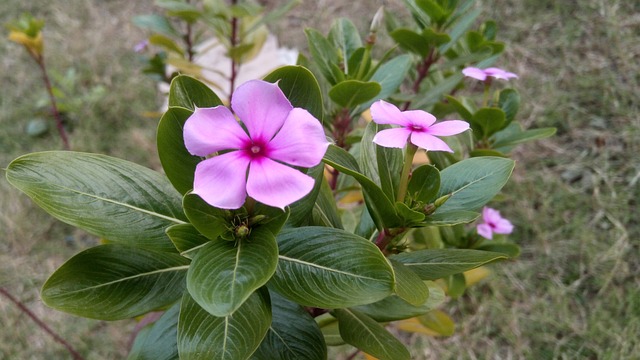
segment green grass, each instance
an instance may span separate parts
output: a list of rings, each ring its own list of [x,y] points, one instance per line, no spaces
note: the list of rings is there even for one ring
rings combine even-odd
[[[512,156],[519,162],[503,202],[495,205],[517,225],[513,238],[524,250],[519,260],[493,267],[494,275],[443,308],[457,321],[457,333],[449,338],[431,338],[412,335],[403,337],[411,346],[414,359],[491,359],[514,358],[541,359],[634,359],[640,351],[640,261],[638,206],[640,195],[640,119],[637,92],[640,87],[640,41],[640,5],[624,0],[536,1],[486,1],[485,18],[494,18],[500,26],[499,38],[507,43],[507,52],[497,65],[521,75],[512,84],[521,92],[524,104],[518,119],[529,127],[557,126],[559,131],[556,137],[517,148]],[[153,1],[32,1],[6,0],[0,4],[0,23],[7,22],[26,10],[45,18],[46,60],[50,68],[62,73],[73,66],[78,74],[77,93],[82,94],[101,84],[108,90],[102,99],[89,101],[77,109],[75,130],[70,134],[72,149],[113,155],[159,169],[154,143],[156,120],[143,117],[142,112],[156,109],[159,103],[152,81],[139,74],[141,66],[130,49],[144,35],[130,24],[130,16],[151,12]],[[0,182],[0,283],[90,359],[117,359],[125,357],[133,321],[111,323],[76,318],[44,307],[37,292],[48,275],[66,259],[98,240],[49,217],[2,178]],[[36,114],[33,106],[44,94],[36,67],[18,45],[0,41],[0,167],[5,167],[14,158],[28,152],[62,148],[54,131],[44,138],[30,138],[23,133],[26,122]],[[68,358],[68,353],[4,298],[0,297],[0,359]],[[370,1],[344,5],[339,1],[327,1],[324,7],[309,1],[293,12],[277,30],[286,45],[306,48],[302,27],[311,26],[326,31],[333,17],[354,15],[358,26],[367,26],[363,14],[378,7]],[[341,347],[334,357],[342,358],[351,351]]]

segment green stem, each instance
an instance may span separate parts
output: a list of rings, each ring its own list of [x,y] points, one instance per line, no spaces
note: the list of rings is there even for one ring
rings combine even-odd
[[[418,147],[410,142],[407,142],[407,146],[405,150],[404,161],[403,168],[401,173],[400,182],[396,199],[399,202],[403,202],[406,195],[408,184],[410,177],[410,173],[412,168],[414,155],[417,151]]]
[[[490,96],[490,85],[491,85],[490,81],[485,81],[484,86],[484,91],[483,98],[482,107],[486,107],[488,104],[488,103]]]

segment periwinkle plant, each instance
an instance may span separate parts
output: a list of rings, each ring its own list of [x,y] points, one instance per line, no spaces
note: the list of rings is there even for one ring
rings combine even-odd
[[[338,18],[327,37],[314,30],[307,30],[312,59],[300,59],[301,65],[279,68],[262,79],[243,84],[233,94],[230,111],[210,88],[192,77],[177,75],[171,82],[168,108],[158,124],[157,144],[164,175],[127,161],[101,155],[71,152],[30,153],[11,162],[6,178],[52,215],[103,239],[103,244],[80,252],[60,267],[43,285],[42,298],[48,306],[80,316],[106,320],[126,319],[164,310],[163,316],[138,334],[129,359],[327,359],[327,346],[346,343],[379,359],[410,359],[410,352],[384,326],[416,317],[422,326],[445,335],[453,332],[445,313],[439,310],[447,295],[458,296],[466,287],[464,272],[492,262],[517,257],[518,247],[503,237],[499,243],[478,241],[478,234],[505,233],[505,223],[487,211],[477,231],[470,226],[508,181],[515,164],[506,154],[514,145],[553,134],[553,129],[524,130],[514,121],[520,100],[514,89],[497,90],[497,101],[479,108],[472,103],[477,96],[453,97],[464,89],[464,65],[490,66],[505,46],[495,40],[495,22],[485,22],[480,31],[470,30],[478,14],[469,1],[405,1],[416,24],[402,26],[399,19],[387,22],[391,35],[402,50],[388,49],[378,61],[373,51],[381,24],[379,14],[365,43],[350,20]],[[456,112],[461,120],[436,121]],[[361,120],[370,108],[373,121]]]

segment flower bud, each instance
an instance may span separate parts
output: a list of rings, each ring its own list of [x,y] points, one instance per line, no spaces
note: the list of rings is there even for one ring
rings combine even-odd
[[[370,31],[371,33],[375,33],[378,31],[382,24],[384,19],[384,6],[381,6],[377,11],[374,16],[370,26]]]
[[[443,205],[451,196],[451,194],[447,194],[435,200],[434,204],[436,207],[437,208]]]
[[[244,238],[248,236],[250,232],[250,228],[247,226],[243,224],[236,227],[234,232],[235,232],[236,239],[237,238]]]

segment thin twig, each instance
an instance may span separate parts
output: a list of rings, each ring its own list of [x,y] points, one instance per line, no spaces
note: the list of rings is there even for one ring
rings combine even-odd
[[[422,81],[428,76],[431,66],[436,62],[437,58],[435,52],[435,48],[432,48],[426,57],[422,62],[417,65],[417,77],[413,85],[412,90],[415,95],[419,92]],[[404,105],[402,110],[406,111],[412,103],[409,99]]]
[[[4,288],[0,286],[0,294],[4,295],[7,298],[13,303],[24,313],[32,319],[36,324],[53,338],[57,342],[66,348],[72,356],[74,360],[85,360],[67,341],[62,338],[56,333],[46,324],[41,320],[30,310],[20,301],[13,296]]]
[[[235,59],[234,53],[232,53],[231,60],[230,88],[229,95],[229,101],[231,100],[235,87],[235,83],[237,75],[238,69],[238,64]],[[230,41],[232,51],[237,46],[238,40],[238,21],[237,17],[233,16],[231,20],[231,36]],[[231,0],[231,5],[236,5],[239,0]]]
[[[345,360],[353,360],[360,352],[360,350],[358,349],[355,351],[346,358]]]
[[[53,90],[46,68],[44,61],[44,57],[41,55],[34,58],[36,62],[41,70],[43,79],[51,104],[52,111],[60,137],[63,142],[63,146],[65,150],[70,150],[70,147],[68,139],[61,115],[58,109],[57,104]]]

